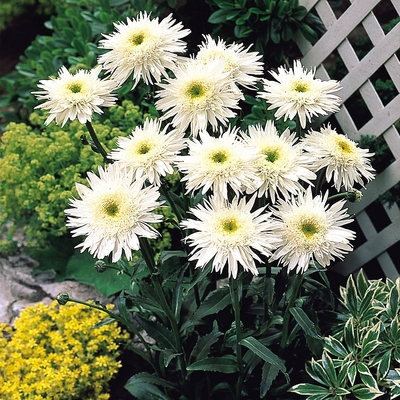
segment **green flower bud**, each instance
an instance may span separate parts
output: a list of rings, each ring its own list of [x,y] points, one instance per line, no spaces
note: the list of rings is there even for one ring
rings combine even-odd
[[[67,292],[62,292],[57,295],[56,299],[60,305],[64,305],[68,302],[70,298]]]
[[[362,198],[362,192],[356,189],[352,189],[354,190],[347,192],[347,196],[346,197],[349,202],[360,202]]]
[[[100,273],[101,273],[105,272],[107,268],[107,264],[102,260],[97,260],[94,265],[95,270]]]

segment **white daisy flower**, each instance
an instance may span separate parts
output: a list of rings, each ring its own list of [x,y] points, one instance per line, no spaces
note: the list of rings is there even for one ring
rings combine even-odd
[[[51,113],[44,123],[47,125],[55,118],[57,124],[64,126],[68,119],[72,121],[77,118],[80,123],[84,124],[91,121],[93,112],[100,114],[103,112],[100,107],[111,107],[117,102],[116,94],[110,93],[117,88],[117,84],[112,80],[99,79],[99,75],[102,68],[99,66],[89,71],[83,70],[79,70],[73,75],[63,66],[59,71],[57,78],[52,78],[49,80],[41,80],[37,86],[44,90],[33,92],[38,100],[48,100],[34,108],[41,108]]]
[[[175,172],[172,166],[177,155],[182,149],[186,147],[186,140],[184,137],[184,133],[174,130],[167,133],[168,126],[161,130],[161,122],[158,120],[146,119],[142,127],[136,127],[132,132],[129,138],[123,137],[119,137],[117,141],[118,148],[114,150],[110,153],[109,158],[116,161],[126,168],[132,170],[133,174],[133,179],[143,182],[147,179],[152,184],[159,186],[161,185],[160,177]]]
[[[364,187],[363,177],[368,182],[374,178],[374,170],[370,163],[369,157],[373,156],[373,153],[369,153],[367,149],[359,148],[355,142],[350,139],[345,135],[339,134],[329,126],[323,128],[319,131],[310,131],[303,140],[304,149],[310,153],[314,159],[312,167],[316,171],[326,168],[325,178],[328,183],[333,179],[334,187],[339,191],[342,185],[346,191],[351,190],[356,182]]]
[[[274,232],[280,239],[276,250],[269,261],[279,260],[280,264],[286,265],[289,271],[294,270],[298,273],[304,273],[308,268],[311,260],[317,261],[321,266],[326,267],[336,258],[343,259],[345,254],[353,250],[349,240],[355,239],[355,232],[342,227],[352,221],[347,213],[347,209],[342,209],[345,200],[339,201],[330,206],[327,204],[328,192],[323,198],[320,194],[313,198],[310,187],[306,192],[299,194],[296,199],[293,195],[290,201],[281,200],[278,205],[273,211],[273,215],[279,219],[279,225]]]
[[[254,85],[259,79],[255,75],[263,75],[263,62],[258,61],[263,57],[257,52],[249,52],[250,47],[245,49],[243,44],[237,44],[235,43],[227,45],[225,41],[221,39],[215,40],[209,35],[204,35],[205,41],[199,47],[200,49],[196,57],[200,61],[206,64],[211,60],[219,58],[225,60],[225,66],[224,70],[229,72],[233,81],[240,85],[247,87]]]
[[[238,109],[238,101],[244,97],[233,83],[228,72],[224,72],[225,62],[220,59],[213,60],[205,65],[197,60],[189,59],[184,63],[180,64],[174,72],[175,77],[167,79],[166,83],[158,84],[162,88],[157,93],[158,99],[155,104],[156,108],[164,113],[163,120],[173,117],[172,124],[180,130],[185,130],[190,125],[191,133],[195,138],[200,130],[206,130],[209,122],[215,132],[219,123],[226,125],[228,120],[236,115],[231,109]]]
[[[159,22],[158,18],[150,19],[146,12],[140,12],[136,19],[127,19],[127,23],[121,22],[114,24],[116,32],[110,35],[104,35],[105,39],[99,41],[99,47],[110,51],[100,56],[97,62],[103,64],[103,68],[111,73],[111,77],[121,83],[125,82],[133,72],[134,88],[138,83],[141,77],[147,85],[160,81],[162,76],[167,76],[166,69],[174,69],[177,58],[177,54],[186,51],[186,43],[180,40],[189,34],[190,30],[182,28],[182,23],[175,24],[171,14]]]
[[[311,123],[311,117],[319,115],[326,115],[327,113],[339,111],[339,106],[341,99],[333,93],[341,89],[339,83],[334,80],[323,81],[314,78],[315,73],[315,69],[308,71],[302,67],[300,60],[294,61],[294,67],[288,70],[283,67],[278,67],[278,72],[272,71],[269,73],[278,81],[263,80],[263,87],[264,91],[258,93],[259,97],[264,98],[270,105],[268,109],[277,109],[274,116],[278,119],[284,116],[285,121],[288,119],[292,120],[298,114],[301,127],[305,128],[307,120]]]
[[[251,212],[256,198],[255,194],[247,204],[244,197],[239,200],[236,196],[230,204],[219,196],[214,196],[203,205],[199,205],[189,211],[198,219],[189,219],[181,223],[182,228],[196,231],[185,238],[193,248],[189,260],[197,260],[196,267],[203,268],[212,260],[213,271],[222,272],[227,263],[228,277],[237,278],[239,263],[245,271],[250,271],[253,275],[258,275],[258,270],[255,261],[261,262],[259,255],[270,256],[275,244],[278,240],[272,232],[275,227],[275,222],[270,218],[271,214],[265,211],[264,207]]]
[[[296,144],[297,139],[295,133],[291,134],[288,128],[280,136],[272,120],[267,122],[264,128],[260,125],[253,126],[249,126],[248,131],[248,136],[244,135],[245,142],[250,146],[256,148],[260,156],[256,162],[257,175],[260,181],[260,187],[257,189],[258,193],[258,197],[269,196],[271,203],[275,203],[276,197],[282,195],[284,199],[289,199],[291,194],[296,194],[303,190],[300,180],[312,185],[311,180],[316,179],[316,174],[308,168],[313,159],[307,154],[303,152],[299,144]]]
[[[73,236],[86,236],[85,241],[77,246],[82,248],[82,252],[87,249],[95,258],[102,259],[112,253],[112,262],[119,261],[123,251],[129,261],[132,256],[132,250],[138,250],[140,246],[138,237],[156,238],[159,234],[150,224],[160,222],[163,217],[152,212],[163,203],[158,201],[159,195],[158,188],[151,186],[143,189],[140,182],[133,182],[132,173],[121,168],[116,164],[111,164],[105,169],[99,166],[99,176],[91,172],[88,173],[88,180],[90,188],[78,183],[76,185],[78,193],[81,199],[72,199],[70,203],[72,208],[65,210],[67,217],[67,227],[74,228],[72,232]]]
[[[200,140],[194,139],[189,142],[189,150],[188,155],[177,157],[177,163],[179,170],[186,175],[180,180],[186,183],[187,193],[201,188],[204,195],[210,189],[217,194],[221,194],[226,200],[228,197],[228,187],[232,189],[236,195],[248,189],[256,190],[255,183],[257,179],[255,164],[259,156],[255,151],[238,138],[236,128],[229,129],[216,138],[211,136],[205,131],[199,132]]]

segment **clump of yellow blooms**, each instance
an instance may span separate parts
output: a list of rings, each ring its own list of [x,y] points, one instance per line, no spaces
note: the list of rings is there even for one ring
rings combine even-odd
[[[115,323],[108,324],[93,328],[105,317],[103,312],[84,305],[70,303],[61,306],[55,301],[49,305],[40,304],[25,308],[15,322],[14,328],[5,324],[0,324],[0,399],[9,400],[109,400],[108,387],[109,380],[117,373],[122,364],[117,359],[120,353],[120,345],[127,342],[129,335]]]

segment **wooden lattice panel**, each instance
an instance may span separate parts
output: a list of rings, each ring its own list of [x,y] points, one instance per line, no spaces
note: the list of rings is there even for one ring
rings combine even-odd
[[[348,205],[350,213],[355,214],[356,223],[363,240],[345,260],[334,265],[333,269],[345,276],[362,268],[366,269],[367,275],[374,277],[385,275],[392,279],[398,278],[400,269],[400,211],[397,202],[390,207],[386,204],[382,204],[376,199],[400,182],[400,136],[394,124],[400,119],[400,64],[396,53],[400,48],[400,23],[395,24],[390,31],[385,33],[377,17],[382,10],[389,10],[389,18],[392,20],[400,16],[400,0],[351,0],[339,10],[332,8],[328,0],[300,0],[299,3],[318,16],[327,30],[313,46],[298,32],[296,40],[303,55],[302,64],[308,67],[317,67],[316,76],[323,80],[332,79],[328,72],[334,58],[340,58],[348,72],[341,79],[342,89],[339,94],[343,101],[340,112],[334,115],[336,127],[354,140],[359,140],[362,135],[370,135],[383,138],[389,149],[389,163],[363,191],[364,196],[362,202]],[[373,82],[374,74],[383,70],[392,82],[397,93],[388,100],[382,101]],[[370,118],[360,124],[355,113],[348,110],[356,94],[369,110]],[[371,47],[361,58],[357,54],[357,42],[354,38],[356,32],[371,43]],[[319,120],[318,124],[326,121],[326,117]],[[379,214],[375,209],[378,203]]]

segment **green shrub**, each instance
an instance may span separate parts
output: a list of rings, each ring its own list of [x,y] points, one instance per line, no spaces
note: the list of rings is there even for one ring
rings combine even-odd
[[[102,156],[92,151],[90,146],[82,144],[82,138],[87,135],[86,128],[77,121],[70,122],[64,129],[53,123],[43,128],[45,117],[39,112],[33,112],[29,118],[33,127],[23,123],[9,123],[0,143],[0,156],[2,160],[2,167],[0,171],[0,225],[12,220],[18,227],[23,225],[28,247],[46,247],[50,238],[62,236],[67,233],[64,211],[70,198],[76,195],[75,182],[86,183],[85,175],[88,170],[97,170],[97,165],[103,162]],[[109,110],[107,118],[101,121],[97,120],[93,124],[100,139],[108,152],[114,147],[118,136],[127,136],[136,125],[141,123],[145,117],[138,107],[126,99],[121,105],[116,105]]]

